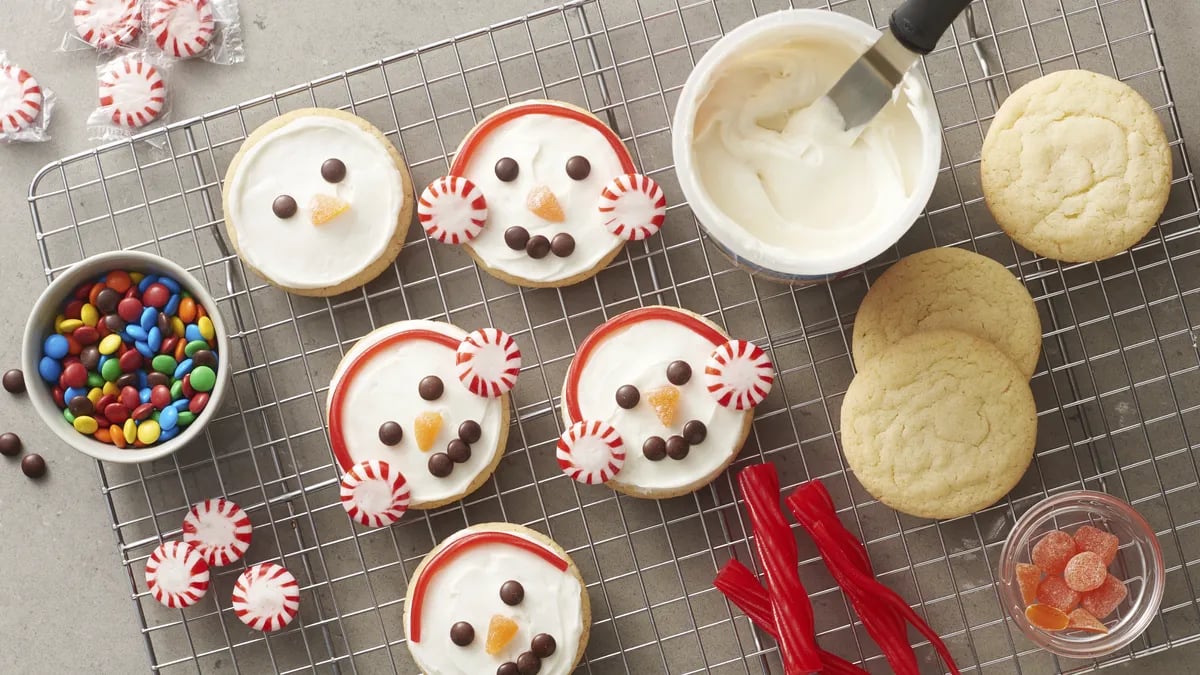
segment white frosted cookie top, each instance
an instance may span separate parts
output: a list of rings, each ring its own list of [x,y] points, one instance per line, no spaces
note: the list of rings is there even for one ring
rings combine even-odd
[[[245,261],[280,286],[299,289],[331,288],[352,279],[385,253],[398,226],[399,215],[406,199],[401,174],[384,140],[355,122],[316,113],[293,119],[259,139],[246,150],[226,189],[226,217],[236,232],[238,251]],[[313,224],[315,199],[346,206],[345,210],[323,224]],[[345,168],[344,178],[335,182],[323,175],[323,166],[330,159],[340,160]],[[282,218],[274,207],[281,196],[294,199],[294,214]]]

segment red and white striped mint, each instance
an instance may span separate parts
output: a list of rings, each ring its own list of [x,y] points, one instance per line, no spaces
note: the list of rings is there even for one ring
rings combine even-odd
[[[157,0],[153,5],[150,12],[150,32],[153,39],[161,50],[178,58],[190,58],[196,56],[205,50],[211,42],[215,29],[214,15],[209,0]]]
[[[561,435],[556,448],[556,457],[559,465],[563,472],[576,481],[587,484],[603,483],[613,479],[622,468],[625,460],[625,453],[623,440],[615,428],[605,422],[585,420],[574,424]]]
[[[340,496],[342,505],[352,520],[371,527],[384,527],[397,521],[403,516],[409,505],[410,493],[405,477],[386,462],[370,459],[354,466],[340,478]]]
[[[27,71],[13,65],[0,66],[0,133],[13,133],[28,128],[36,121],[43,104],[43,93],[36,79]]]
[[[130,129],[138,129],[153,121],[162,113],[165,103],[165,83],[157,67],[136,58],[123,58],[113,61],[100,77],[99,84],[100,106],[110,112],[113,124]]]
[[[734,339],[716,348],[711,354],[704,371],[705,383],[710,394],[724,407],[739,410],[743,410],[759,405],[769,395],[774,379],[773,366],[763,350],[756,345],[747,341]]]
[[[131,46],[140,33],[142,19],[141,0],[77,0],[74,6],[74,22],[77,33],[86,42],[97,49],[106,50],[121,46]]]
[[[252,629],[268,632],[276,631],[288,625],[298,613],[300,599],[298,582],[286,568],[274,563],[262,563],[246,570],[236,581],[232,596],[232,606],[239,619]]]
[[[652,178],[639,174],[627,174],[616,177],[602,190],[598,206],[605,228],[615,235],[629,241],[640,241],[656,234],[661,228],[665,220],[666,210],[666,198],[661,188]]]
[[[193,544],[210,565],[217,566],[229,565],[241,558],[249,548],[252,536],[252,524],[246,513],[233,502],[222,498],[204,500],[194,505],[184,519],[182,527],[184,541]]]
[[[476,185],[467,179],[459,176],[444,176],[432,182],[422,193],[418,202],[418,219],[428,236],[443,243],[460,244],[474,239],[483,229],[488,213],[486,199]]]
[[[498,397],[512,389],[518,376],[521,364],[521,353],[514,339],[506,333],[494,328],[484,328],[468,334],[461,342],[456,352],[456,367],[458,377],[469,390],[478,396]]]
[[[170,608],[179,608],[191,606],[204,597],[209,587],[210,579],[209,565],[194,546],[181,541],[170,541],[162,544],[153,551],[146,563],[145,572],[146,583],[153,597],[161,604]]]

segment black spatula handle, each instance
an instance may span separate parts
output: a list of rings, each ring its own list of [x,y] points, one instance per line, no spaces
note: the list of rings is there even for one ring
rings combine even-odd
[[[972,0],[908,0],[894,11],[890,20],[890,27],[893,33],[900,42],[913,51],[923,55],[932,52],[940,39],[960,13],[970,4]]]

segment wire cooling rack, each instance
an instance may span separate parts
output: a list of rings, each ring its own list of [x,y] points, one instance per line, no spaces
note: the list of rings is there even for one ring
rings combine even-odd
[[[1054,660],[1007,624],[994,588],[998,550],[1016,517],[1046,495],[1079,487],[1103,489],[1136,505],[1158,531],[1167,564],[1167,597],[1145,635],[1104,664],[1149,654],[1200,639],[1195,573],[1200,562],[1200,477],[1194,455],[1200,435],[1200,361],[1195,340],[1200,309],[1200,206],[1145,0],[982,0],[925,61],[944,123],[945,157],[929,210],[901,243],[862,272],[828,285],[795,288],[755,279],[732,267],[704,240],[679,192],[671,166],[669,121],[675,99],[693,63],[725,30],[788,3],[763,0],[586,0],[493,26],[61,160],[39,173],[30,190],[31,211],[48,279],[87,255],[118,248],[154,251],[180,262],[211,288],[233,334],[232,393],[202,441],[165,460],[133,467],[98,465],[100,482],[154,671],[413,673],[400,621],[408,575],[436,541],[471,523],[500,519],[526,524],[554,536],[580,565],[591,597],[595,624],[582,673],[782,673],[776,648],[710,587],[716,568],[731,556],[753,562],[729,471],[696,495],[654,503],[572,483],[555,466],[557,392],[575,347],[594,326],[624,310],[650,303],[683,305],[768,348],[780,375],[737,465],[774,460],[790,485],[815,476],[827,482],[846,522],[866,540],[876,571],[929,618],[965,670],[993,673],[1091,669],[1102,663]],[[289,296],[256,279],[229,253],[221,227],[220,180],[246,133],[283,111],[314,105],[347,108],[383,129],[405,154],[418,186],[447,170],[448,156],[477,119],[514,100],[542,97],[566,100],[599,112],[624,137],[643,169],[665,187],[673,203],[662,235],[628,250],[592,280],[561,290],[520,290],[483,275],[457,247],[430,245],[416,227],[393,270],[362,289],[326,301]],[[1008,499],[971,517],[935,523],[899,515],[871,499],[845,470],[838,446],[839,405],[853,372],[848,347],[855,311],[870,282],[895,258],[933,245],[969,247],[1004,262],[1036,298],[1045,331],[1044,354],[1032,383],[1041,412],[1036,462]],[[495,477],[467,500],[377,531],[355,528],[341,510],[322,414],[328,380],[345,349],[376,326],[406,318],[435,318],[470,327],[494,325],[516,336],[527,362],[514,392],[514,433]],[[1171,138],[1177,177],[1162,224],[1131,252],[1098,264],[1063,265],[1032,257],[999,232],[981,200],[977,167],[980,145],[998,98],[1046,72],[1075,66],[1115,75],[1143,93],[1159,112]],[[228,597],[242,564],[215,570],[213,591],[192,609],[167,611],[145,593],[143,561],[161,539],[176,537],[189,503],[222,494],[245,506],[256,526],[247,562],[282,561],[302,584],[301,616],[288,630],[267,636],[247,630],[232,614]],[[804,536],[799,536],[803,577],[813,595],[821,644],[880,673],[888,670]],[[805,2],[883,25],[896,1]],[[936,669],[929,645],[920,645],[922,663]]]

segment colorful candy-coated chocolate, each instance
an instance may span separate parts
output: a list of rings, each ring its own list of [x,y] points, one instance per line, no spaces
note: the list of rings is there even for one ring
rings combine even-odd
[[[199,392],[210,392],[215,385],[216,379],[215,372],[207,366],[201,366],[194,369],[190,374],[190,382],[193,389]]]
[[[215,337],[215,325],[209,317],[204,316],[197,319],[197,326],[202,337],[206,340],[213,340]]]
[[[47,337],[43,344],[43,354],[52,359],[61,359],[67,356],[68,352],[68,344],[67,339],[64,335],[56,334]]]
[[[175,428],[178,422],[178,410],[172,406],[166,406],[161,412],[157,421],[162,431],[168,431]]]

